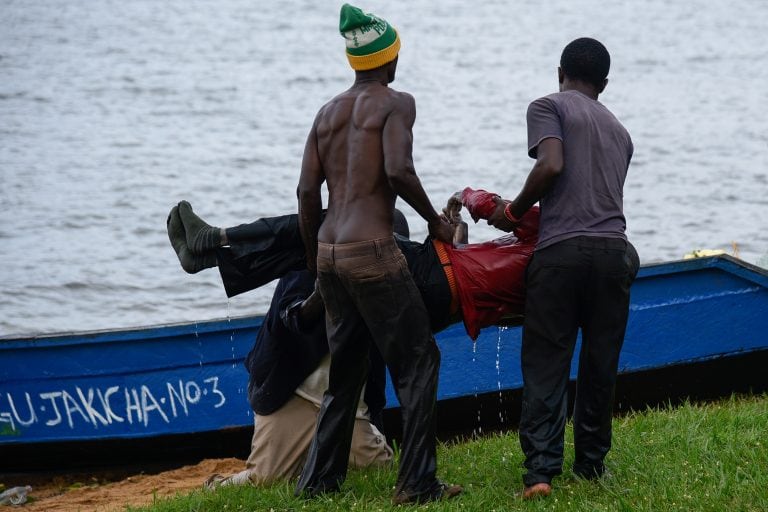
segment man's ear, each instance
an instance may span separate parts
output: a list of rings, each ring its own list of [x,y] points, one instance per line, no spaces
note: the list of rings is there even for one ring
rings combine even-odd
[[[598,93],[599,94],[601,94],[605,89],[608,83],[608,78],[605,78],[603,82],[601,87],[599,88]]]
[[[557,70],[558,78],[558,83],[561,84],[564,82],[564,73],[561,67],[558,66]]]

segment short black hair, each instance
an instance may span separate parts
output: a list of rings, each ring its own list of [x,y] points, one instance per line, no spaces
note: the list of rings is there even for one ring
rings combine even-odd
[[[560,66],[564,74],[571,79],[584,81],[601,88],[610,69],[610,54],[602,43],[594,39],[585,37],[574,40],[565,47],[561,55]]]

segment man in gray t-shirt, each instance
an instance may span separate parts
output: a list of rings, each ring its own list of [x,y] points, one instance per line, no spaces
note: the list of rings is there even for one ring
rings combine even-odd
[[[623,187],[633,149],[629,133],[604,105],[576,89],[569,89],[540,98],[530,104],[527,115],[529,156],[536,159],[539,145],[546,139],[553,138],[561,142],[565,167],[546,194],[540,198],[541,224],[537,248],[542,249],[559,241],[583,235],[625,239],[625,219],[623,213]]]
[[[626,240],[623,210],[623,187],[633,148],[629,134],[612,113],[596,100],[607,84],[610,57],[604,46],[594,39],[582,38],[569,43],[563,51],[558,72],[560,91],[531,102],[527,115],[529,156],[537,159],[520,194],[512,201],[498,199],[496,210],[488,222],[508,232],[534,203],[540,202],[541,212],[539,241],[526,273],[527,292],[521,354],[524,385],[520,430],[521,446],[525,455],[524,499],[550,494],[552,478],[562,472],[564,438],[570,365],[579,329],[582,334],[574,415],[575,475],[592,480],[605,473],[604,459],[611,446],[611,412],[618,362],[628,315],[630,286],[640,265],[635,250]]]

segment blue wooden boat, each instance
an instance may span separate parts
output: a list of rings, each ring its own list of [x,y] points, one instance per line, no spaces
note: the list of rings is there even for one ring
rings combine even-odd
[[[0,337],[0,450],[17,455],[31,446],[107,440],[124,440],[220,432],[251,427],[253,418],[246,399],[247,376],[243,364],[262,319],[256,316],[185,324],[12,339]],[[768,272],[726,255],[643,266],[632,289],[631,311],[624,347],[621,355],[618,400],[630,395],[621,383],[648,372],[668,370],[671,382],[685,374],[683,369],[713,362],[759,357],[761,368],[753,373],[735,370],[732,385],[725,381],[725,392],[736,390],[736,379],[749,389],[765,390],[768,377],[763,365],[768,353]],[[437,414],[441,432],[466,430],[471,425],[497,427],[511,426],[522,381],[519,362],[521,328],[487,328],[473,344],[461,324],[453,325],[436,336],[443,355],[439,391],[439,407],[453,403],[462,407],[445,407]],[[695,372],[684,380],[704,387],[711,377],[697,378]],[[387,394],[390,412],[397,415],[397,402],[390,387]],[[656,398],[662,401],[683,390],[670,384],[668,393]],[[636,385],[646,389],[650,379]],[[724,377],[717,369],[718,382]],[[484,423],[482,415],[493,419]]]

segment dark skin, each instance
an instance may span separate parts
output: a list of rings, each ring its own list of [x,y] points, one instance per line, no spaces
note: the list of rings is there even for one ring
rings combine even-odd
[[[387,87],[395,79],[397,59],[381,67],[366,71],[357,71],[355,81],[351,88],[335,97],[319,110],[306,142],[298,188],[299,208],[299,225],[306,250],[309,269],[314,272],[316,268],[317,242],[336,244],[359,242],[392,236],[395,199],[399,196],[427,221],[430,234],[437,239],[451,243],[454,229],[445,217],[438,214],[427,196],[415,171],[412,156],[413,128],[416,112],[413,96]],[[321,216],[322,204],[321,189],[323,182],[328,182],[328,210],[323,222]]]
[[[496,209],[487,222],[498,229],[507,232],[511,231],[515,223],[505,216],[504,211],[508,204],[510,212],[514,217],[519,218],[523,215],[550,190],[562,171],[564,162],[562,141],[556,138],[546,138],[540,142],[537,148],[536,161],[526,180],[525,184],[516,198],[512,202],[495,196]],[[604,90],[608,82],[607,77],[600,86],[587,82],[570,78],[558,67],[559,91],[576,90],[595,100]]]

